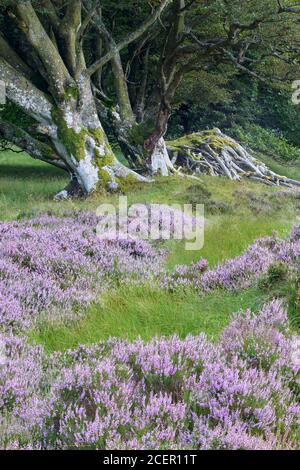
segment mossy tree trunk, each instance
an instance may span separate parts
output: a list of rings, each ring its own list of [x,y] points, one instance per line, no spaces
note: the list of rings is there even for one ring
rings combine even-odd
[[[102,187],[106,189],[116,189],[121,185],[124,178],[139,181],[145,181],[145,179],[120,163],[115,156],[109,143],[99,119],[89,81],[81,77],[76,87],[69,90],[64,101],[52,110],[53,126],[50,126],[49,131],[52,140],[57,152],[70,169],[72,174],[77,180],[84,193],[89,194]]]
[[[174,166],[170,160],[164,136],[165,132],[157,132],[156,127],[155,113],[152,118],[145,121],[139,122],[135,121],[129,125],[124,122],[115,110],[112,116],[113,127],[121,149],[132,167],[144,172],[150,173],[152,175],[158,175],[167,176],[174,171]]]
[[[112,71],[114,79],[114,86],[117,98],[117,106],[108,112],[109,121],[114,130],[116,137],[123,152],[130,164],[136,168],[147,171],[151,174],[159,174],[166,176],[175,171],[173,164],[170,160],[164,138],[172,109],[172,103],[177,89],[186,70],[186,67],[178,67],[178,61],[177,50],[182,41],[185,29],[185,0],[173,0],[171,4],[170,19],[170,28],[165,38],[165,42],[156,70],[157,82],[149,94],[148,85],[149,79],[149,46],[146,38],[142,36],[141,43],[135,47],[143,51],[142,56],[138,58],[138,62],[142,64],[139,77],[134,76],[127,81],[122,63],[120,53],[116,53],[111,60]],[[115,46],[112,35],[107,29],[99,15],[93,23],[95,29],[103,38],[108,49]],[[140,83],[134,93],[130,93],[130,83]]]

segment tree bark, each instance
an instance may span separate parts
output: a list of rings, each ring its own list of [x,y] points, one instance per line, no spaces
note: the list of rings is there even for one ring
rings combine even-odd
[[[181,42],[185,29],[185,0],[174,0],[172,4],[171,27],[165,39],[165,43],[157,69],[157,82],[148,100],[148,106],[146,106],[146,96],[148,59],[149,49],[146,49],[144,60],[144,68],[140,85],[136,97],[136,101],[130,109],[130,120],[126,119],[125,111],[129,108],[130,104],[127,85],[126,81],[120,79],[124,74],[121,61],[118,61],[118,67],[114,63],[116,88],[118,97],[118,110],[112,116],[113,127],[121,148],[127,159],[138,168],[145,168],[152,174],[159,174],[166,176],[175,171],[173,164],[170,160],[164,140],[172,108],[172,102],[183,75],[181,69],[177,69],[176,51]],[[124,105],[124,97],[126,97],[126,105]]]
[[[89,81],[81,77],[77,86],[77,97],[69,96],[68,100],[60,104],[52,113],[54,123],[55,127],[50,129],[52,140],[57,152],[66,163],[76,177],[84,193],[88,195],[100,188],[115,190],[122,186],[124,179],[131,179],[131,181],[146,181],[146,179],[127,168],[118,161],[115,156],[108,141],[97,113],[94,99]]]

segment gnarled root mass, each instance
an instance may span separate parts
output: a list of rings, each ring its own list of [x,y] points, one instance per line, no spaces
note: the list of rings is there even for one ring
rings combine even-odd
[[[287,187],[300,186],[300,182],[277,174],[272,171],[264,164],[232,138],[225,135],[218,128],[212,130],[194,133],[179,139],[167,143],[168,150],[173,164],[179,166],[181,170],[191,174],[197,174],[201,173],[208,174],[212,176],[225,176],[232,180],[240,180],[246,177],[266,184],[272,186],[285,186]]]

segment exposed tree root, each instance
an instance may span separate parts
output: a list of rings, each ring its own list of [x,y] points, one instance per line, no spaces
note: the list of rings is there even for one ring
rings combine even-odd
[[[252,154],[233,139],[223,134],[218,128],[212,130],[195,133],[167,143],[169,153],[171,157],[172,164],[178,166],[179,170],[189,174],[197,175],[202,173],[214,176],[225,176],[232,180],[240,180],[243,178],[248,178],[272,186],[285,186],[287,187],[300,186],[300,182],[277,174],[272,171],[262,162],[255,158]]]

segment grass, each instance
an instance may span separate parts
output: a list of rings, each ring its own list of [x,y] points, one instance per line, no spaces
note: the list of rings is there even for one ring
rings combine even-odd
[[[42,210],[46,210],[53,206],[53,196],[67,184],[68,180],[64,172],[51,166],[39,161],[35,161],[25,154],[18,154],[11,152],[0,152],[0,219],[10,219],[15,218],[24,212],[27,213],[38,208]]]
[[[257,309],[268,295],[255,289],[235,294],[218,293],[201,299],[193,292],[172,294],[151,288],[140,288],[129,286],[115,289],[89,308],[84,318],[76,324],[52,326],[44,323],[30,333],[30,340],[44,344],[48,351],[61,350],[74,347],[80,343],[90,343],[113,336],[132,338],[139,336],[147,340],[154,335],[168,335],[176,333],[183,337],[189,333],[196,334],[204,330],[210,337],[216,337],[227,323],[231,313],[247,307]],[[212,266],[226,259],[239,255],[258,237],[269,235],[275,230],[284,237],[299,215],[299,204],[289,199],[282,199],[279,206],[271,203],[266,212],[265,196],[278,190],[249,181],[234,182],[227,179],[202,176],[199,183],[188,179],[158,178],[155,183],[147,185],[134,185],[128,196],[128,204],[137,203],[183,204],[192,202],[207,203],[208,192],[210,192],[209,199],[225,204],[228,210],[218,213],[207,211],[206,216],[207,220],[204,249],[197,251],[185,251],[183,242],[170,241],[165,243],[169,251],[167,267],[171,269],[175,264],[188,264],[204,256]],[[97,195],[85,200],[54,202],[52,196],[66,185],[67,179],[64,173],[40,162],[34,161],[24,154],[0,153],[0,219],[14,219],[18,217],[48,211],[59,214],[71,209],[94,210],[102,203],[118,203],[118,195]],[[267,157],[266,161],[274,170],[300,180],[300,170],[298,166],[283,166]],[[239,195],[250,193],[258,199],[254,211],[245,198]]]
[[[283,176],[300,181],[300,162],[299,160],[293,164],[287,163],[283,163],[268,156],[262,155],[260,153],[259,158],[267,165],[268,165],[271,170]]]
[[[293,223],[294,217],[286,217],[281,214],[272,218],[263,216],[256,217],[248,215],[235,214],[214,218],[205,230],[205,241],[203,249],[200,252],[196,251],[184,251],[184,242],[177,243],[172,241],[169,245],[170,251],[170,255],[168,259],[168,266],[171,270],[176,264],[185,264],[197,261],[199,257],[203,257],[207,259],[211,268],[224,260],[240,255],[252,242],[258,238],[271,235],[276,230],[279,235],[283,236],[287,235]]]
[[[267,297],[256,289],[250,289],[235,294],[222,292],[202,297],[198,295],[193,291],[172,293],[173,294],[149,287],[126,286],[104,296],[100,302],[91,306],[86,316],[76,324],[66,325],[56,325],[44,323],[29,334],[30,341],[43,344],[47,351],[59,350],[60,351],[75,347],[82,343],[90,344],[113,337],[125,338],[132,340],[138,337],[147,340],[154,336],[170,336],[176,332],[182,339],[189,334],[197,334],[204,332],[213,339],[217,338],[219,334],[227,324],[233,312],[250,307],[256,311]]]

